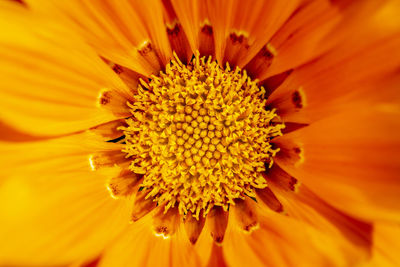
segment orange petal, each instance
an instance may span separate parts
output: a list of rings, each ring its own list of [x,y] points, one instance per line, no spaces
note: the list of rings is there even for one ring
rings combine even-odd
[[[50,21],[55,20],[60,21],[77,32],[102,56],[114,62],[127,67],[146,76],[157,71],[161,68],[158,62],[154,63],[143,56],[141,49],[146,42],[151,43],[155,53],[159,55],[164,62],[171,54],[163,20],[162,5],[157,1],[148,1],[144,2],[134,1],[119,1],[115,2],[99,1],[74,1],[65,2],[55,1],[27,1],[29,6],[40,13],[42,16],[46,16]]]
[[[189,212],[184,222],[186,232],[189,240],[192,244],[196,243],[199,237],[202,232],[205,222],[205,218],[204,218],[201,213],[198,220],[192,216],[193,215]]]
[[[214,242],[212,245],[212,252],[210,257],[210,261],[207,263],[207,267],[228,267],[228,266],[225,260],[224,261],[223,249],[222,247],[217,245]]]
[[[180,224],[180,216],[177,208],[169,208],[165,213],[165,208],[162,204],[156,211],[153,216],[153,226],[155,235],[163,237],[165,239],[169,238],[174,235],[176,231]]]
[[[146,190],[140,190],[136,193],[136,197],[134,203],[132,214],[132,221],[135,222],[142,218],[149,213],[155,208],[156,208],[157,203],[155,202],[151,199],[146,199],[147,194]]]
[[[19,142],[34,141],[46,139],[46,137],[42,137],[36,136],[20,131],[1,121],[0,122],[0,130],[1,134],[0,136],[0,140],[4,142]]]
[[[189,61],[193,54],[190,47],[188,40],[185,34],[181,23],[178,21],[177,16],[173,8],[172,4],[170,0],[165,0],[163,1],[166,22],[167,26],[167,34],[171,45],[171,49],[175,52],[180,60],[185,63]]]
[[[210,229],[210,232],[212,237],[217,244],[221,244],[223,242],[226,229],[226,228],[228,224],[228,217],[229,213],[225,211],[220,207],[219,206],[215,206],[215,207],[211,209],[207,217],[207,223]]]
[[[302,222],[274,213],[268,213],[263,215],[259,229],[247,235],[240,231],[234,225],[230,225],[227,230],[226,237],[223,248],[225,259],[229,266],[310,266],[310,263],[316,266],[350,266],[356,263],[359,258],[353,256],[354,251],[334,235],[330,235],[314,228]]]
[[[87,150],[77,141],[83,141],[82,136],[77,136],[22,144],[1,144],[2,165],[0,185],[0,200],[2,204],[0,208],[0,235],[3,240],[9,240],[1,245],[0,254],[0,265],[6,266],[19,265],[23,266],[32,265],[43,266],[48,265],[64,265],[77,261],[86,261],[95,257],[128,225],[129,217],[129,210],[126,202],[112,200],[105,188],[105,177],[96,172],[90,171],[87,161]],[[114,171],[110,169],[104,175],[113,175]]]
[[[276,1],[241,1],[237,0],[227,2],[222,0],[220,1],[207,1],[207,14],[214,31],[216,59],[224,64],[225,62],[242,67],[268,42],[273,35],[299,5],[301,1],[292,1],[288,2]]]
[[[348,245],[358,249],[359,255],[369,255],[372,244],[372,235],[373,229],[370,223],[358,220],[347,215],[333,207],[321,199],[304,185],[298,185],[296,191],[288,190],[276,183],[270,182],[269,185],[275,193],[279,200],[285,208],[285,214],[298,220],[305,222],[322,231],[342,239],[342,242],[348,242]],[[286,175],[284,172],[273,171],[268,173],[268,181],[275,181]]]
[[[141,266],[145,267],[158,266],[200,266],[199,261],[200,255],[197,255],[193,246],[189,243],[182,227],[178,230],[174,238],[164,239],[156,237],[152,231],[151,226],[151,217],[146,217],[133,224],[121,237],[116,240],[112,244],[105,252],[99,263],[99,266],[113,266],[117,267],[128,266]]]
[[[352,109],[356,102],[363,102],[392,101],[399,100],[398,87],[399,80],[398,69],[400,65],[400,54],[397,49],[400,45],[400,27],[398,32],[380,39],[364,43],[363,47],[358,46],[359,50],[339,48],[316,61],[294,71],[270,96],[268,100],[268,106],[277,108],[279,114],[283,120],[301,123],[309,123],[335,113],[345,108]],[[375,90],[378,86],[381,90]]]
[[[5,167],[1,169],[2,178],[6,178],[8,174],[11,174],[23,167],[25,171],[44,172],[51,172],[55,168],[60,171],[68,170],[73,167],[82,168],[89,171],[91,168],[89,159],[91,153],[106,153],[110,151],[118,150],[121,145],[117,144],[104,142],[101,138],[90,133],[82,133],[59,138],[49,139],[33,142],[20,142],[16,143],[0,142],[0,161]],[[79,156],[79,161],[75,158]]]
[[[206,7],[202,2],[197,0],[193,1],[171,0],[172,5],[177,17],[183,28],[192,51],[200,50],[203,55],[214,55],[209,53],[210,51],[214,52],[213,35],[213,30],[212,25],[209,24]],[[212,43],[210,44],[210,39],[212,39]],[[206,47],[207,45],[211,45],[211,47]]]
[[[310,61],[321,55],[347,39],[352,39],[358,35],[358,43],[355,47],[363,45],[364,36],[362,34],[366,27],[373,19],[385,2],[380,2],[372,1],[338,1],[335,3],[328,1],[311,1],[292,16],[270,41],[271,45],[276,51],[276,56],[270,68],[256,76],[261,80],[271,76],[293,68]],[[370,34],[375,34],[375,31],[371,31]]]
[[[126,169],[121,171],[118,175],[113,177],[109,180],[107,184],[107,188],[112,196],[112,197],[117,198],[128,196],[132,195],[137,188],[141,180],[142,176],[134,173],[130,170]]]
[[[260,200],[272,210],[278,212],[283,212],[283,207],[273,192],[269,187],[267,187],[263,189],[259,189],[256,191],[257,195],[257,200]]]
[[[276,139],[283,143],[292,139],[301,144],[304,152],[304,162],[296,167],[282,162],[277,158],[275,162],[291,175],[297,178],[330,204],[339,209],[355,216],[369,220],[400,220],[400,195],[398,194],[400,187],[398,176],[400,172],[400,141],[399,137],[400,131],[399,117],[400,113],[400,108],[398,104],[379,104],[373,105],[355,105],[353,110],[349,110],[316,122],[306,127]]]
[[[119,130],[118,131],[118,127],[124,126],[126,127],[127,125],[124,119],[119,119],[121,120],[117,120],[105,123],[91,128],[90,131],[103,137],[104,137],[106,141],[116,139],[122,136],[123,132]]]
[[[398,224],[388,223],[378,223],[374,225],[374,245],[372,257],[368,264],[365,266],[400,266],[400,260],[398,256],[398,252],[400,249],[400,227]]]
[[[119,93],[128,93],[129,89],[120,80],[98,57],[90,48],[80,41],[78,37],[65,28],[55,23],[50,26],[32,15],[24,8],[12,5],[8,2],[2,2],[0,25],[9,30],[0,32],[0,55],[2,59],[0,66],[0,75],[5,78],[0,80],[0,116],[3,121],[18,130],[23,131],[36,135],[57,135],[79,131],[115,119],[114,115],[101,108],[98,102],[99,93],[104,89],[115,91]]]
[[[245,233],[249,233],[255,230],[259,227],[259,224],[256,212],[254,206],[255,206],[255,202],[254,201],[247,198],[245,200],[239,199],[235,201],[235,205],[231,208],[235,214],[236,222],[239,226]]]

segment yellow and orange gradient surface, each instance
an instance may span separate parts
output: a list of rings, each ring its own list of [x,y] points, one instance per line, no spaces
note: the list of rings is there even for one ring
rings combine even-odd
[[[36,0],[16,1],[0,1],[0,185],[0,266],[321,266],[399,266],[400,230],[400,5],[398,0],[316,0],[192,1],[174,0],[70,1]]]

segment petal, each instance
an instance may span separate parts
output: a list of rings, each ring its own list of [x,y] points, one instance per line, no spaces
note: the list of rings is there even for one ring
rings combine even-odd
[[[115,74],[98,58],[96,54],[68,30],[55,23],[50,25],[34,16],[27,10],[21,7],[13,5],[7,2],[2,3],[0,24],[9,30],[0,32],[0,55],[2,59],[0,66],[0,74],[3,78],[0,82],[0,118],[7,124],[19,130],[35,135],[57,135],[79,131],[115,119],[114,115],[100,107],[98,100],[99,94],[104,89],[115,91],[123,96],[129,95],[129,90]]]
[[[278,1],[238,1],[240,0],[225,2],[227,1],[207,1],[207,14],[214,31],[215,47],[216,59],[224,65],[226,61],[233,65],[237,65],[242,68],[270,39],[277,30],[288,18],[299,5],[301,1],[292,1],[288,2]]]
[[[262,80],[270,76],[278,74],[311,61],[324,53],[328,51],[347,39],[357,40],[356,47],[363,44],[362,40],[366,38],[362,34],[366,28],[365,25],[370,23],[378,12],[386,3],[385,1],[362,1],[311,1],[292,16],[270,41],[270,43],[277,55],[268,69],[264,69],[264,73],[259,73],[256,77]],[[371,34],[376,32],[374,30],[368,33]],[[359,39],[353,38],[357,35]]]
[[[347,250],[348,255],[344,256],[340,240],[336,237],[325,233],[309,226],[299,221],[280,215],[275,214],[263,213],[263,219],[258,230],[256,230],[249,234],[245,234],[238,229],[236,225],[230,224],[227,231],[225,243],[223,248],[225,259],[229,266],[335,266],[348,266],[352,261],[352,250]]]
[[[208,17],[206,4],[205,6],[203,2],[196,1],[170,0],[177,17],[183,28],[192,51],[199,50],[201,54],[207,56],[209,55],[214,56],[214,39],[213,28]]]
[[[188,240],[184,232],[183,225],[178,229],[174,236],[165,240],[161,237],[156,237],[152,231],[152,226],[151,216],[147,216],[131,225],[112,246],[106,250],[98,266],[116,266],[114,267],[124,266],[200,266],[199,255],[196,254],[194,248]]]
[[[342,242],[348,243],[347,246],[353,246],[354,250],[352,258],[364,258],[369,255],[372,244],[372,235],[373,229],[370,223],[361,221],[351,217],[336,209],[324,201],[303,184],[297,185],[295,191],[281,185],[279,180],[284,180],[287,174],[275,165],[268,173],[266,177],[270,188],[275,192],[277,197],[284,207],[287,215],[296,219],[304,222],[324,232],[342,239]]]
[[[65,138],[48,140],[22,145],[1,145],[2,164],[7,164],[2,167],[0,186],[0,219],[1,223],[0,234],[1,239],[8,242],[2,242],[0,253],[0,266],[20,266],[35,265],[39,266],[62,265],[78,261],[84,262],[96,257],[128,224],[129,214],[126,202],[113,200],[105,188],[105,178],[98,173],[90,171],[87,154],[78,141],[83,141],[82,136],[74,136]],[[5,161],[4,150],[12,160]],[[111,175],[112,169],[103,174]],[[3,172],[6,165],[8,169],[8,173]]]
[[[110,1],[74,1],[65,2],[55,1],[28,1],[28,5],[38,11],[44,16],[51,16],[52,20],[62,21],[77,32],[101,55],[111,61],[129,68],[142,74],[147,75],[156,72],[161,69],[160,62],[166,63],[171,56],[171,52],[166,32],[166,28],[163,19],[163,10],[161,1]]]
[[[271,94],[268,100],[268,105],[277,109],[280,116],[286,121],[302,123],[309,123],[335,113],[346,108],[355,111],[354,107],[356,102],[360,102],[393,101],[399,101],[398,85],[400,76],[398,70],[400,63],[400,54],[397,49],[400,45],[400,27],[398,32],[369,43],[363,47],[359,47],[359,50],[350,52],[343,49],[339,49],[326,55],[319,60],[293,71],[286,81]]]
[[[379,223],[374,226],[374,244],[375,244],[372,257],[370,261],[366,266],[400,266],[400,260],[398,256],[398,252],[400,249],[400,227],[398,224],[388,223]]]
[[[350,109],[345,112],[337,114],[314,123],[306,127],[278,138],[281,143],[293,142],[301,144],[303,152],[303,163],[292,165],[282,161],[278,157],[276,161],[284,170],[305,184],[329,204],[349,214],[367,220],[400,220],[400,200],[400,182],[398,178],[400,171],[400,123],[398,119],[400,114],[400,105],[392,104],[354,105],[354,110]]]

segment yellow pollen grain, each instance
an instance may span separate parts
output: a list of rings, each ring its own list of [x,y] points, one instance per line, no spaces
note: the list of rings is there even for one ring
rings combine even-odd
[[[246,72],[238,68],[233,70],[228,66],[224,69],[211,59],[201,58],[197,54],[186,66],[176,58],[168,63],[164,72],[153,76],[147,81],[138,86],[138,92],[130,105],[133,116],[126,120],[128,126],[119,128],[124,131],[126,144],[123,150],[131,161],[129,169],[135,173],[143,174],[142,190],[147,193],[146,198],[165,206],[166,211],[171,207],[177,207],[181,215],[185,215],[190,211],[197,219],[201,213],[205,217],[213,206],[220,206],[226,210],[236,199],[254,195],[257,188],[263,188],[268,185],[262,175],[266,167],[271,166],[273,162],[273,156],[279,151],[270,144],[271,139],[282,134],[283,123],[277,123],[279,119],[274,110],[266,109],[265,90],[247,76]]]

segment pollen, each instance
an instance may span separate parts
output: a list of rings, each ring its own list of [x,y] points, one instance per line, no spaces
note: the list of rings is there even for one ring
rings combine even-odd
[[[238,199],[255,196],[255,190],[268,186],[262,173],[273,164],[273,157],[279,151],[269,142],[275,137],[282,135],[281,130],[285,127],[274,110],[266,109],[265,89],[257,85],[257,81],[247,76],[246,71],[237,68],[232,70],[228,64],[223,68],[211,58],[199,57],[198,52],[188,64],[184,64],[176,57],[166,65],[165,71],[153,76],[147,81],[141,81],[133,102],[129,104],[133,116],[127,119],[127,126],[120,128],[125,134],[125,146],[123,150],[131,161],[129,168],[134,173],[143,175],[143,180],[139,188],[146,193],[146,198],[165,206],[165,213],[171,208],[177,207],[181,215],[191,214],[198,219],[201,213],[204,217],[214,206],[219,206],[226,210]]]

